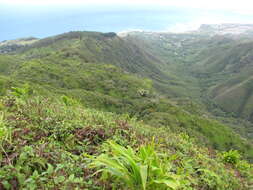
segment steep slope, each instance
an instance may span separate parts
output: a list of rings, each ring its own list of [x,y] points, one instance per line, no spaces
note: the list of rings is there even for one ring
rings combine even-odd
[[[204,36],[192,34],[180,34],[166,33],[144,32],[131,32],[126,35],[122,37],[127,40],[137,44],[151,53],[162,60],[163,64],[160,64],[160,68],[171,78],[166,84],[159,87],[162,88],[168,89],[167,93],[171,98],[178,97],[194,97],[199,100],[200,94],[200,90],[198,86],[198,81],[193,75],[189,74],[189,70],[187,67],[189,64],[188,56],[192,56],[195,51],[195,48],[198,49],[198,45],[194,46],[190,46],[193,42],[194,44],[196,40],[201,40]]]
[[[241,159],[239,154],[235,151],[222,153],[196,145],[196,140],[183,133],[179,134],[172,133],[168,128],[146,125],[131,118],[127,115],[118,115],[86,108],[78,104],[72,104],[65,100],[46,98],[39,96],[30,96],[25,93],[20,93],[13,96],[5,97],[1,99],[0,125],[1,135],[0,185],[1,189],[83,189],[98,190],[115,188],[120,190],[129,189],[133,190],[154,189],[164,190],[168,189],[177,190],[193,190],[212,189],[249,190],[253,187],[251,183],[252,175],[252,165]],[[140,179],[138,174],[144,174],[148,176]],[[146,184],[144,188],[140,181]]]
[[[253,111],[252,102],[252,89],[251,84],[253,69],[252,70],[253,62],[253,39],[246,36],[238,37],[232,37],[224,35],[210,36],[191,34],[152,34],[142,39],[158,52],[152,51],[156,55],[168,61],[167,67],[166,69],[171,71],[180,77],[179,81],[185,81],[185,85],[196,93],[188,93],[187,95],[194,98],[201,99],[208,97],[212,100],[226,112],[232,113],[236,116],[252,120]]]
[[[76,99],[88,107],[119,113],[127,113],[149,124],[166,126],[174,131],[185,132],[199,139],[200,144],[205,144],[220,150],[227,150],[232,148],[240,150],[246,157],[251,158],[253,153],[252,145],[235,133],[228,127],[208,117],[207,112],[200,112],[194,113],[194,106],[190,105],[187,111],[179,106],[174,105],[169,99],[160,97],[152,84],[152,80],[132,75],[113,65],[100,63],[86,63],[83,59],[78,56],[66,56],[64,52],[53,51],[47,55],[37,53],[36,57],[31,58],[27,58],[25,53],[13,56],[8,56],[4,55],[1,64],[12,70],[2,74],[12,82],[14,86],[19,86],[23,83],[30,83],[30,86],[41,94],[51,97],[58,96],[64,94]],[[19,60],[17,67],[10,68],[12,64],[10,60],[15,59]],[[7,87],[9,83],[3,83]],[[205,114],[206,118],[201,117]],[[31,49],[25,51],[33,51]]]
[[[200,52],[199,55],[203,56],[208,54],[211,56],[208,56],[197,64],[198,69],[194,72],[204,75],[200,78],[204,78],[205,75],[210,77],[208,80],[203,79],[202,83],[207,85],[208,89],[207,90],[208,94],[215,100],[215,102],[228,112],[234,112],[235,115],[246,118],[252,120],[252,99],[251,97],[253,92],[251,87],[252,81],[253,51],[252,53],[253,42],[240,42],[237,41],[232,43],[220,45],[215,48],[208,49]]]
[[[30,83],[36,89],[41,89],[41,93],[45,93],[50,95],[50,93],[59,94],[71,94],[79,99],[85,104],[95,108],[105,109],[108,111],[115,111],[114,108],[118,111],[124,112],[123,105],[128,109],[133,106],[133,102],[129,102],[126,100],[130,99],[133,101],[147,95],[152,94],[152,81],[149,79],[143,78],[125,73],[123,70],[113,65],[98,63],[84,63],[81,59],[72,57],[67,58],[61,54],[54,54],[43,58],[27,60],[18,59],[11,56],[0,56],[0,65],[4,66],[9,69],[2,70],[1,76],[7,79],[3,81],[2,86],[9,86],[7,82],[9,80],[15,86],[26,83]],[[13,65],[13,60],[17,61]],[[16,63],[17,67],[13,67]]]
[[[114,33],[83,32],[72,32],[40,40],[30,46],[26,47],[21,51],[23,55],[27,58],[34,58],[43,57],[56,52],[61,54],[66,57],[77,57],[85,62],[94,63],[103,63],[112,64],[122,68],[126,71],[148,77],[154,79],[159,82],[169,78],[160,70],[156,67],[161,63],[161,61],[136,45],[132,43],[122,39]]]
[[[167,88],[172,88],[178,97],[187,97],[197,102],[202,102],[202,107],[204,107],[214,115],[227,123],[232,124],[237,131],[241,131],[245,136],[252,137],[253,133],[253,125],[238,118],[251,119],[252,102],[251,97],[252,92],[251,87],[252,63],[252,38],[247,35],[211,35],[199,32],[180,34],[163,33],[141,32],[130,32],[123,38],[131,39],[161,59],[166,64],[162,65],[164,72],[170,73],[170,76],[176,76],[177,82],[173,84],[167,82]],[[244,126],[240,125],[245,122]]]

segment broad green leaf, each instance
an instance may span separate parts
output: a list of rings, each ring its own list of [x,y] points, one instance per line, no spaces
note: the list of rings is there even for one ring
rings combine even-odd
[[[142,181],[142,184],[143,190],[146,190],[146,186],[148,174],[148,166],[146,165],[141,165],[140,168],[140,173]]]
[[[179,187],[179,184],[176,180],[172,179],[157,179],[159,180],[154,180],[154,182],[160,184],[164,184],[168,187],[174,190],[175,189]]]

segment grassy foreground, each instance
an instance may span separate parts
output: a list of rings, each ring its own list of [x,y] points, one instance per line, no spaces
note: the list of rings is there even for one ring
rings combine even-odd
[[[131,118],[127,115],[119,115],[86,108],[74,100],[64,96],[58,99],[44,98],[39,96],[31,97],[26,96],[24,92],[14,91],[11,96],[1,98],[0,127],[0,144],[1,154],[0,159],[1,163],[0,174],[0,189],[92,189],[131,189],[135,190],[168,189],[189,190],[193,189],[200,190],[252,190],[252,165],[240,158],[240,154],[236,150],[223,153],[197,145],[196,141],[184,133],[176,134],[171,132],[169,128],[161,126],[150,126]]]

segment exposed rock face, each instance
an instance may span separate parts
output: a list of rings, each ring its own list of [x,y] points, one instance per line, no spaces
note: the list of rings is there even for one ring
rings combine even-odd
[[[39,40],[37,39],[39,38],[29,37],[27,38],[22,38],[14,40],[8,40],[0,42],[0,54],[6,53],[10,53],[15,51],[20,48],[25,47],[23,46],[29,45]]]

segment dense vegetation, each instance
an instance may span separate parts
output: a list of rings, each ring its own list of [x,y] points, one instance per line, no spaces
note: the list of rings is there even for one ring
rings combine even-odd
[[[84,63],[78,58],[66,58],[59,53],[56,53],[39,59],[35,58],[21,62],[15,67],[12,59],[5,59],[10,57],[6,57],[2,59],[6,69],[5,73],[9,75],[9,80],[13,81],[12,85],[22,86],[23,81],[29,82],[31,86],[41,94],[52,97],[56,97],[64,94],[78,100],[84,105],[88,107],[122,114],[126,113],[155,126],[167,126],[175,131],[186,132],[195,137],[199,137],[200,144],[205,144],[210,145],[219,150],[239,149],[246,157],[253,158],[253,150],[252,146],[236,134],[229,128],[208,117],[206,119],[200,116],[206,112],[201,113],[197,112],[194,115],[194,105],[189,104],[187,109],[182,109],[175,105],[167,99],[159,96],[153,87],[151,79],[143,79],[127,73],[113,65],[95,63]],[[12,83],[7,81],[5,86]]]
[[[72,32],[36,41],[28,45],[17,48],[9,54],[0,55],[0,93],[1,97],[0,112],[0,138],[1,150],[0,189],[148,189],[222,189],[246,190],[252,188],[252,166],[249,162],[253,161],[253,147],[251,142],[233,131],[229,126],[224,124],[217,119],[203,104],[214,105],[209,99],[202,99],[203,93],[208,92],[209,88],[203,88],[205,78],[195,73],[190,75],[186,65],[187,61],[193,61],[197,58],[192,56],[192,52],[199,52],[199,46],[195,45],[189,52],[180,52],[183,48],[178,46],[175,52],[169,52],[173,46],[164,51],[164,44],[159,48],[156,38],[131,37],[121,38],[114,33],[78,32]],[[194,37],[186,36],[189,44],[196,43]],[[172,38],[169,34],[164,42],[169,43]],[[176,37],[184,39],[185,35]],[[234,118],[234,122],[240,122]]]
[[[124,38],[131,39],[137,43],[143,43],[143,46],[155,55],[159,57],[167,63],[162,70],[168,70],[169,74],[177,76],[176,81],[171,82],[169,88],[174,90],[171,94],[182,97],[186,96],[197,101],[202,102],[202,107],[206,107],[206,109],[222,121],[226,120],[226,122],[233,126],[237,131],[247,137],[252,138],[253,133],[251,124],[242,120],[251,120],[252,114],[252,90],[251,86],[252,82],[251,78],[252,72],[252,45],[253,41],[252,37],[246,35],[238,36],[221,35],[211,36],[200,34],[177,34],[155,33],[145,33],[133,32]]]
[[[196,140],[183,133],[179,134],[173,133],[168,127],[152,127],[136,120],[126,115],[117,115],[112,113],[102,112],[92,109],[85,108],[72,99],[65,97],[61,99],[45,98],[38,96],[31,97],[30,90],[14,88],[11,96],[2,98],[1,103],[0,143],[2,152],[0,175],[1,189],[188,189],[228,189],[241,190],[251,189],[252,167],[249,163],[240,159],[238,152],[227,152],[218,154],[214,150],[198,146]]]

